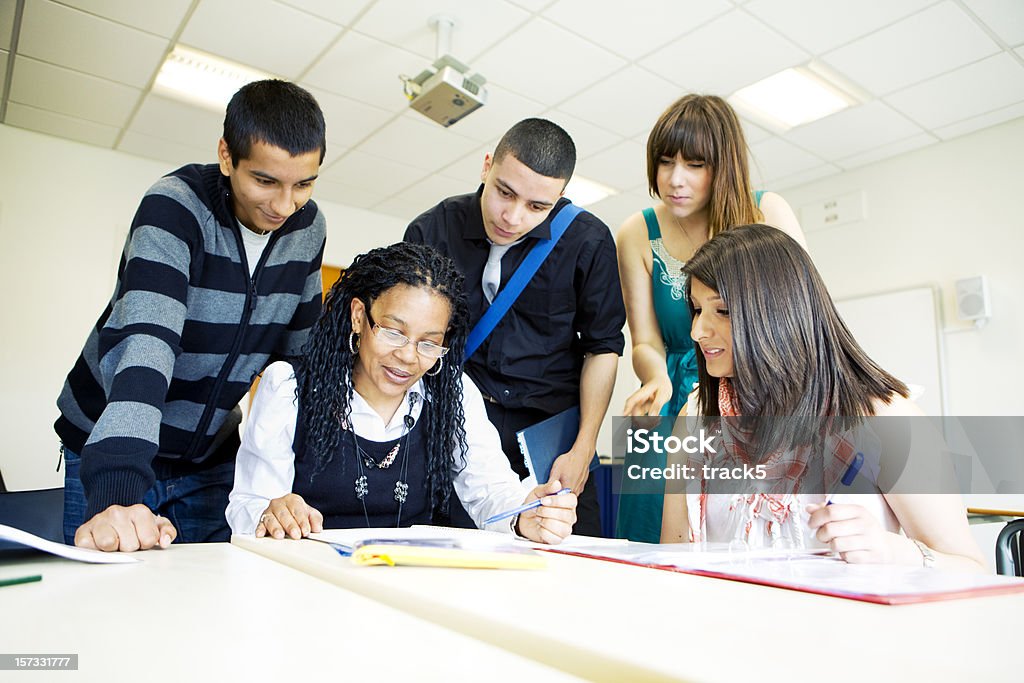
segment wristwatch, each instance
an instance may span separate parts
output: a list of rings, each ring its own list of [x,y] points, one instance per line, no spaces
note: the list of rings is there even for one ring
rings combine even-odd
[[[914,544],[916,545],[922,556],[922,564],[924,568],[929,569],[934,568],[935,564],[935,557],[933,551],[921,541],[915,539],[911,539]]]

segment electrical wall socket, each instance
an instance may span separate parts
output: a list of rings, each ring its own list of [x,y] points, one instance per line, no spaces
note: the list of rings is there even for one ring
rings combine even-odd
[[[805,233],[860,221],[866,219],[866,196],[862,190],[850,193],[809,204],[800,207],[800,224]]]

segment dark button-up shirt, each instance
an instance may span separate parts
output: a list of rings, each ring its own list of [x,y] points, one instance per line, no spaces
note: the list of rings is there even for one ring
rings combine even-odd
[[[531,407],[553,414],[579,403],[580,377],[584,354],[623,353],[625,312],[617,267],[615,243],[607,226],[594,215],[584,211],[575,219],[502,320],[467,363],[465,370],[483,392],[507,408]],[[415,219],[405,232],[405,241],[430,244],[454,260],[464,276],[472,327],[489,307],[482,291],[482,276],[490,249],[483,223],[480,200],[482,187],[475,193],[448,198]],[[551,237],[551,220],[569,200],[560,199],[546,219],[503,256],[500,292],[538,239]]]

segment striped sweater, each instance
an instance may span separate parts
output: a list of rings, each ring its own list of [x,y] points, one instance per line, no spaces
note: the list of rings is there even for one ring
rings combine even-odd
[[[189,165],[159,180],[145,195],[134,218],[120,262],[114,294],[90,334],[57,400],[61,414],[54,427],[65,446],[82,457],[81,477],[87,497],[86,519],[113,504],[138,504],[155,481],[233,458],[233,449],[217,447],[234,424],[228,419],[258,373],[272,360],[298,354],[320,310],[322,293],[320,270],[326,233],[325,219],[311,200],[273,234],[251,279],[239,226],[230,207],[229,184],[216,165]]]

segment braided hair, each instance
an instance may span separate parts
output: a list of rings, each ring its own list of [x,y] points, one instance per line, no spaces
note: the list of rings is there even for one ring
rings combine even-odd
[[[462,385],[462,367],[469,322],[463,277],[450,259],[429,246],[402,242],[370,251],[355,258],[326,296],[323,312],[311,331],[298,364],[296,396],[300,406],[300,417],[306,430],[306,457],[314,457],[313,477],[325,470],[338,449],[344,426],[350,426],[351,403],[353,392],[353,369],[356,358],[348,345],[353,331],[350,314],[352,299],[359,298],[369,310],[374,301],[395,286],[404,285],[431,290],[449,303],[451,316],[444,343],[450,350],[436,375],[424,374],[422,379],[430,406],[425,424],[428,498],[433,510],[446,511],[452,487],[452,461],[454,453],[461,452],[463,467],[467,447]]]

